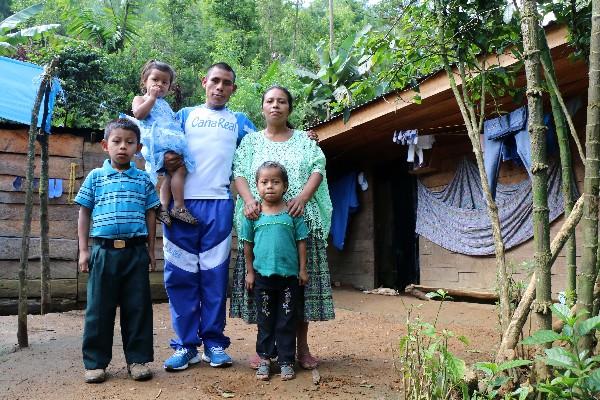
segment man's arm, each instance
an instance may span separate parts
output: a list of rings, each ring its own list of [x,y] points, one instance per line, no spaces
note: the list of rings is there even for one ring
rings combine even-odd
[[[89,259],[90,255],[88,245],[88,240],[90,227],[91,215],[91,209],[87,208],[83,206],[80,206],[78,217],[78,225],[77,225],[79,249],[79,258],[78,262],[79,268],[81,272],[89,272]]]

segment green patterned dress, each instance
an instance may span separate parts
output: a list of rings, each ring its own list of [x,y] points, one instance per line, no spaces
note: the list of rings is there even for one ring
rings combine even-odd
[[[283,164],[288,173],[289,187],[284,196],[285,201],[297,196],[302,190],[312,173],[317,172],[323,175],[323,180],[315,193],[305,206],[304,217],[309,229],[309,236],[307,240],[307,268],[309,280],[304,290],[304,321],[321,321],[333,319],[335,315],[332,297],[330,277],[326,254],[327,238],[330,228],[332,207],[325,172],[325,156],[316,142],[308,138],[304,131],[294,131],[289,140],[282,142],[275,142],[267,139],[262,131],[248,134],[243,139],[235,154],[233,165],[234,178],[241,177],[246,179],[254,198],[259,199],[255,177],[258,167],[266,161],[275,161]],[[245,288],[245,263],[243,251],[243,243],[238,241],[238,252],[233,275],[232,295],[230,305],[230,317],[241,318],[250,323],[256,323],[256,310],[252,296]],[[243,215],[244,202],[239,196],[235,206],[234,223],[237,232],[239,232]]]

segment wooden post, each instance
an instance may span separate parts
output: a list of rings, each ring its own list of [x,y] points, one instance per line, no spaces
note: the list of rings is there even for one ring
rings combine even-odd
[[[48,210],[49,180],[49,143],[48,135],[44,132],[44,127],[47,121],[49,110],[49,103],[50,91],[52,82],[50,80],[45,88],[44,108],[42,120],[42,129],[40,129],[37,139],[40,144],[41,152],[41,166],[39,188],[40,210],[40,253],[41,257],[40,272],[41,277],[40,286],[41,291],[40,296],[40,311],[42,315],[50,312],[51,308],[50,275],[49,236]]]
[[[28,297],[27,278],[27,273],[31,225],[33,202],[33,191],[35,148],[35,143],[39,111],[43,95],[47,86],[50,82],[52,78],[52,73],[59,59],[55,58],[44,70],[41,77],[41,81],[32,110],[28,144],[28,162],[26,174],[26,191],[25,210],[23,222],[23,232],[20,258],[19,277],[18,323],[17,336],[19,348],[28,347],[27,316],[28,312],[27,295]]]

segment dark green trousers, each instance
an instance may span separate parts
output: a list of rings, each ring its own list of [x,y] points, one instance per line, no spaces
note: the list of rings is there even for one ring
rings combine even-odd
[[[149,264],[148,250],[145,243],[134,247],[121,249],[105,249],[98,245],[92,247],[89,264],[89,276],[87,286],[87,309],[86,307],[82,349],[85,369],[99,369],[107,367],[112,357],[113,336],[116,308],[120,305],[120,320],[123,348],[127,364],[136,363],[145,363],[153,361],[153,321],[148,270]]]

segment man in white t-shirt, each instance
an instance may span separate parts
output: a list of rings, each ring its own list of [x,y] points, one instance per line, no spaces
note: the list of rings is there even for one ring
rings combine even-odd
[[[236,89],[234,71],[227,63],[219,63],[211,65],[202,81],[206,94],[206,102],[202,105],[184,108],[177,113],[185,132],[190,152],[194,157],[196,170],[186,176],[184,195],[186,207],[199,222],[196,226],[173,219],[171,227],[163,225],[164,239],[164,279],[170,305],[172,323],[176,336],[170,343],[175,353],[165,361],[164,368],[169,371],[183,370],[202,359],[214,367],[232,366],[232,359],[225,351],[231,341],[224,334],[226,314],[226,300],[231,242],[233,203],[229,189],[233,157],[237,146],[245,134],[256,129],[251,121],[243,113],[235,113],[226,108],[226,104]],[[204,353],[199,354],[198,347],[204,344]],[[177,164],[179,161],[166,159],[166,163]]]

